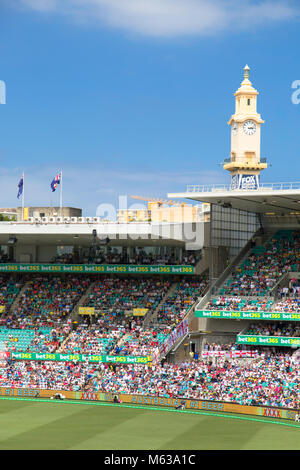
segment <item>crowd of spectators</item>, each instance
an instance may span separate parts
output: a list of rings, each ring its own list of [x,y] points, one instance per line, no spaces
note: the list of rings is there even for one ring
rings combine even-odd
[[[49,326],[66,323],[70,313],[89,286],[91,281],[88,277],[80,277],[69,274],[62,276],[58,276],[44,275],[31,277],[22,293],[18,303],[14,309],[10,313],[8,320],[10,324],[20,328],[24,327],[45,326]]]
[[[171,327],[157,327],[149,328],[145,330],[140,326],[137,325],[127,332],[127,334],[123,341],[114,349],[113,353],[122,355],[127,356],[150,356],[154,357],[157,352],[159,347],[163,342],[171,331]]]
[[[170,280],[159,280],[156,278],[139,278],[103,277],[97,281],[88,295],[83,305],[89,307],[94,307],[97,313],[108,316],[111,321],[122,320],[127,313],[133,314],[133,309],[142,308],[148,309],[149,313],[153,312],[159,304],[167,292],[171,285]]]
[[[281,353],[272,355],[261,355],[258,359],[248,362],[233,359],[230,362],[226,359],[219,358],[216,365],[203,361],[188,362],[183,364],[166,364],[150,368],[142,367],[120,367],[115,370],[110,370],[101,376],[99,383],[99,390],[122,393],[136,393],[146,395],[156,395],[168,397],[177,397],[227,401],[246,405],[255,404],[274,406],[296,407],[299,403],[299,363],[294,363],[288,354]]]
[[[49,331],[42,329],[38,330],[35,335],[33,339],[29,345],[27,349],[28,352],[49,353],[55,353],[59,349],[61,345],[71,332],[71,325],[65,325],[63,326],[59,326],[49,329]]]
[[[38,362],[10,362],[0,369],[0,386],[9,387],[25,387],[45,389],[68,390],[86,390],[94,392],[98,391],[116,393],[125,393],[176,398],[214,400],[249,405],[255,405],[294,408],[299,407],[299,388],[300,384],[299,361],[289,353],[278,352],[274,353],[263,352],[255,359],[248,361],[237,359],[218,358],[215,363],[209,360],[200,360],[177,364],[157,364],[152,366],[136,365],[118,365],[78,363]]]
[[[178,282],[176,288],[166,300],[159,308],[155,321],[159,324],[170,325],[174,327],[179,323],[198,299],[202,297],[208,286],[208,279],[206,275],[195,278],[184,278]]]
[[[300,298],[296,299],[297,298],[286,298],[279,301],[274,304],[273,311],[287,313],[295,313],[300,312]]]
[[[171,328],[167,327],[162,328],[156,327],[150,327],[144,330],[142,318],[136,317],[121,317],[117,320],[110,320],[108,316],[102,316],[95,323],[89,326],[85,324],[79,325],[76,330],[72,331],[64,343],[61,349],[61,353],[99,354],[103,354],[129,356],[151,356],[156,353],[158,347],[170,332]]]
[[[189,265],[194,266],[199,260],[201,256],[199,252],[193,251],[183,251],[181,260],[175,253],[163,254],[156,254],[143,249],[135,250],[130,253],[125,250],[119,251],[116,247],[109,250],[94,249],[92,248],[80,257],[78,253],[65,253],[52,258],[51,262],[55,264],[117,264],[140,265]]]
[[[61,362],[55,362],[45,361],[41,362],[33,361],[8,361],[5,367],[0,368],[0,386],[37,389],[70,390],[76,391],[83,390],[97,370],[97,365],[87,363]]]
[[[38,327],[27,329],[23,329],[0,327],[0,346],[1,350],[19,353],[19,352],[52,353],[56,351],[70,332],[70,325],[53,328],[45,327]]]
[[[171,287],[173,279],[163,279],[156,277],[131,278],[111,276],[92,276],[80,277],[70,274],[62,276],[44,274],[27,277],[27,284],[19,284],[14,299],[22,287],[24,287],[14,308],[1,318],[1,326],[4,338],[8,330],[13,331],[9,339],[4,343],[9,351],[53,352],[59,349],[61,352],[70,353],[74,352],[141,356],[154,354],[175,325],[205,288],[207,281],[185,280],[178,283],[174,295],[168,302],[170,311],[175,304],[172,314],[178,317],[165,316],[163,324],[151,323],[146,329],[143,324],[145,311],[150,317],[161,303]],[[75,331],[71,331],[71,312],[79,300],[91,288],[81,306],[96,308],[92,322],[89,317],[82,316],[82,322]],[[6,297],[9,284],[7,278],[4,287]],[[142,308],[143,312],[134,310]],[[19,333],[23,341],[19,341]],[[25,334],[28,330],[27,339]]]
[[[300,284],[299,279],[293,278],[289,281],[288,285],[285,285],[278,290],[278,297],[282,299],[289,298],[287,297],[294,298],[299,298],[300,296]]]
[[[61,353],[97,354],[110,354],[121,339],[126,333],[126,327],[120,324],[110,324],[102,319],[100,322],[89,327],[85,324],[81,325],[75,330],[72,331],[64,343],[61,349]]]
[[[271,310],[273,304],[273,300],[266,298],[258,299],[244,298],[237,296],[222,295],[218,297],[210,300],[204,309],[210,310],[243,311],[265,311],[267,312]]]
[[[0,277],[0,306],[6,307],[5,310],[9,310],[24,284],[25,280],[24,276],[16,275],[12,275],[2,274]]]
[[[206,351],[230,351],[243,350],[248,349],[248,346],[247,346],[243,344],[238,344],[235,342],[219,343],[221,342],[206,342],[204,345],[203,350]]]
[[[291,323],[293,322],[276,322],[270,323],[263,322],[259,323],[251,324],[245,334],[248,335],[273,336],[300,337],[300,325],[297,325],[297,322]]]
[[[300,270],[300,231],[278,231],[265,246],[260,249],[254,249],[243,263],[235,269],[229,281],[224,288],[222,294],[236,295],[241,296],[264,296],[268,295],[271,289],[282,276],[286,273]]]

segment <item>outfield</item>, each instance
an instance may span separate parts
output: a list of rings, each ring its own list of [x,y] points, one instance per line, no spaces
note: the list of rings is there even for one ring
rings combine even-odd
[[[232,415],[226,415],[198,412],[180,412],[119,405],[85,403],[51,402],[46,400],[10,399],[0,399],[1,426],[0,431],[0,449],[52,449],[74,449],[135,450],[141,449],[150,450],[205,450],[239,450],[300,450],[300,426],[290,421]]]

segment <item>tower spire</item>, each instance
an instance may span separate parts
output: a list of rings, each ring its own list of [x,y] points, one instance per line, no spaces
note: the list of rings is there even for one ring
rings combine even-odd
[[[245,80],[249,80],[250,70],[250,68],[247,64],[244,68],[244,78]]]

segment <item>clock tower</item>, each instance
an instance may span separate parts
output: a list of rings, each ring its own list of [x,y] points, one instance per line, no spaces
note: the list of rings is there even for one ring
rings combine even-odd
[[[232,115],[228,123],[231,127],[231,158],[224,161],[223,168],[229,171],[231,175],[231,189],[257,189],[259,186],[259,177],[261,170],[268,168],[265,159],[261,160],[260,153],[260,132],[261,126],[264,122],[261,117],[257,112],[257,97],[259,93],[253,87],[249,77],[250,68],[246,65],[244,69],[244,79],[240,87],[235,94],[235,114]]]

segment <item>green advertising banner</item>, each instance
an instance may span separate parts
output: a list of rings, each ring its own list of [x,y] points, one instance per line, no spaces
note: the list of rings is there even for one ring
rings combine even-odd
[[[142,357],[138,356],[117,356],[85,354],[74,354],[52,353],[45,353],[11,352],[10,355],[11,359],[17,360],[28,361],[44,361],[67,362],[77,361],[80,362],[92,362],[111,363],[134,364],[150,364],[152,360],[151,356]]]
[[[237,335],[237,343],[240,344],[263,345],[281,346],[294,347],[300,347],[300,338],[296,337],[282,337],[270,336],[248,335]]]
[[[222,311],[200,310],[195,310],[195,317],[200,318],[238,319],[248,319],[263,320],[294,321],[300,321],[300,313],[269,312],[245,311]]]
[[[89,264],[87,265],[53,264],[8,264],[0,264],[0,272],[18,273],[22,272],[29,273],[27,272],[38,273],[62,273],[85,274],[101,273],[112,274],[114,273],[119,274],[179,274],[192,275],[196,272],[193,266],[181,265],[174,265],[170,266],[162,265],[100,265]]]

